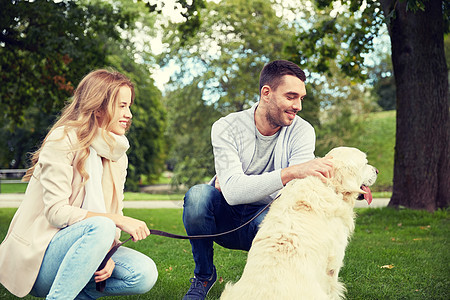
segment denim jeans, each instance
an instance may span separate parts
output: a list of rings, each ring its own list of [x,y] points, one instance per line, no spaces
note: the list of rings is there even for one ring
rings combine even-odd
[[[183,222],[188,235],[195,235],[214,234],[228,231],[238,227],[249,220],[261,210],[264,208],[264,205],[239,205],[231,206],[227,203],[222,194],[215,187],[205,184],[201,184],[192,187],[186,194],[184,199]],[[265,211],[249,224],[238,230],[229,234],[212,239],[206,239],[190,240],[195,266],[194,273],[197,279],[205,280],[211,277],[214,269],[213,258],[213,242],[230,249],[238,249],[248,251],[263,219],[267,212]]]
[[[60,230],[52,239],[45,253],[38,276],[30,293],[34,296],[50,299],[96,299],[103,296],[142,294],[150,290],[156,282],[158,274],[155,264],[149,257],[137,251],[123,246],[111,257],[116,264],[111,277],[106,280],[106,287],[103,293],[97,291],[93,275],[113,243],[116,231],[116,227],[113,221],[105,217],[91,217]]]

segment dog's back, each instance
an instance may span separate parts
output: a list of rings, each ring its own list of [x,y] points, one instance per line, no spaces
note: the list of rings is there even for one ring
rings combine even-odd
[[[259,230],[253,242],[242,277],[236,284],[227,284],[220,300],[235,299],[338,299],[342,297],[345,289],[342,284],[338,282],[337,275],[340,268],[349,236],[353,228],[353,214],[352,207],[335,208],[342,205],[342,199],[335,199],[337,195],[316,177],[309,177],[304,179],[291,181],[283,190],[281,197],[272,205]]]

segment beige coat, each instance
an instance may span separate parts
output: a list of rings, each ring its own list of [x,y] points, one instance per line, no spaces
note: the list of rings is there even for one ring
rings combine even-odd
[[[0,247],[0,282],[12,293],[17,296],[22,297],[29,293],[37,277],[46,248],[53,237],[60,229],[71,225],[85,218],[87,211],[81,208],[85,193],[82,183],[82,177],[75,167],[75,163],[79,158],[80,151],[76,151],[77,138],[74,132],[70,131],[68,135],[62,139],[63,128],[58,128],[50,135],[41,152],[40,157],[26,191],[24,199],[13,218],[6,236]],[[107,212],[122,214],[123,202],[123,189],[126,175],[127,157],[124,150],[119,159],[115,161],[103,158],[104,170],[102,180],[102,184]],[[101,146],[109,152],[108,146],[104,142]],[[118,229],[117,240],[120,233]]]

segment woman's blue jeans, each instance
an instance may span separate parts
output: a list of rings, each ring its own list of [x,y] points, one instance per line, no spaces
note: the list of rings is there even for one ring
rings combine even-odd
[[[147,256],[130,248],[120,247],[112,257],[115,267],[111,276],[106,281],[106,287],[103,293],[96,291],[96,284],[94,280],[94,273],[113,244],[116,230],[116,226],[113,221],[105,217],[91,217],[60,230],[52,239],[45,253],[38,276],[30,293],[34,296],[50,299],[95,299],[106,296],[141,294],[150,290],[156,282],[158,274],[155,263]]]
[[[228,231],[238,227],[249,220],[265,207],[258,205],[239,205],[231,206],[227,203],[222,194],[215,187],[205,184],[201,184],[192,187],[186,194],[184,199],[183,222],[188,235],[197,235],[214,234]],[[212,239],[200,239],[190,240],[195,264],[194,275],[201,280],[206,280],[210,278],[214,271],[213,256],[213,242],[230,249],[239,249],[248,251],[263,219],[267,211],[265,211],[248,225],[232,233]]]

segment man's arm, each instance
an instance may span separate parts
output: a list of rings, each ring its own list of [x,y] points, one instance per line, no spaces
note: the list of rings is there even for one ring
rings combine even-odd
[[[238,124],[229,120],[221,119],[214,124],[212,128],[211,135],[215,161],[215,167],[217,175],[216,182],[220,181],[219,187],[228,203],[231,205],[246,204],[259,201],[276,192],[283,187],[280,174],[281,170],[277,170],[258,175],[245,175],[243,168],[244,164],[241,160],[242,153],[249,150],[255,144],[251,142],[251,136],[255,134],[251,130],[252,123],[246,128],[247,123],[240,120]],[[243,155],[250,157],[246,159],[251,159],[251,155]]]

